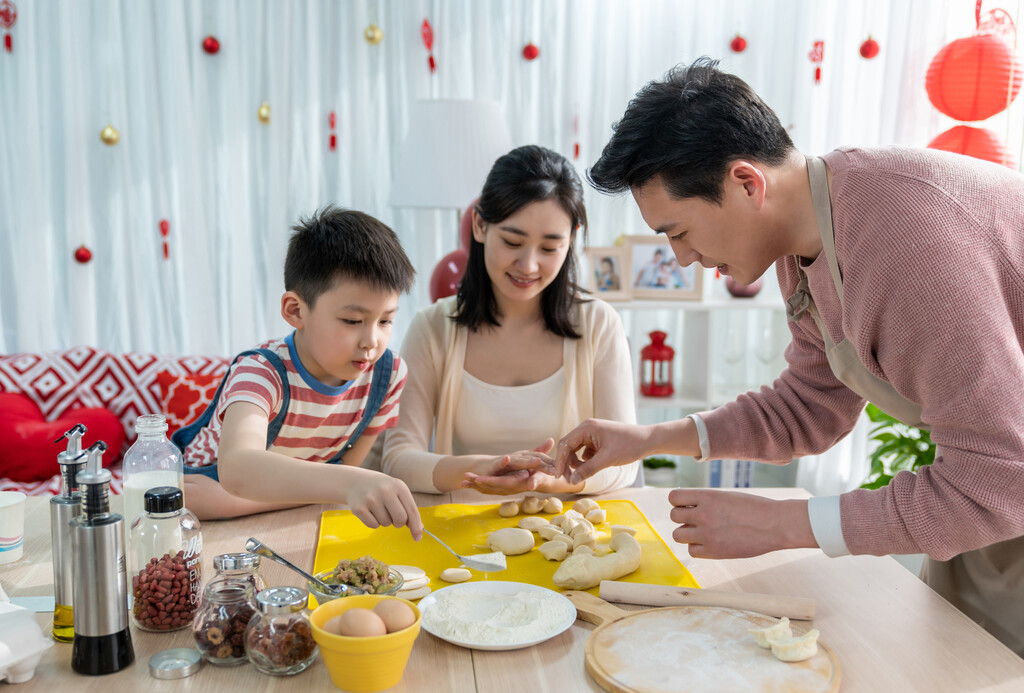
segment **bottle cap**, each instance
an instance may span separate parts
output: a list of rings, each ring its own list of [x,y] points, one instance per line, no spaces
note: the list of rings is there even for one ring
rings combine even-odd
[[[242,553],[231,553],[221,554],[214,557],[213,561],[214,569],[218,571],[231,570],[254,570],[260,568],[260,556],[247,552]]]
[[[146,512],[151,513],[166,513],[180,510],[183,506],[183,494],[181,490],[172,486],[153,487],[144,493],[144,507]]]
[[[194,648],[173,648],[158,652],[151,656],[148,663],[150,675],[158,679],[180,679],[196,673],[201,667],[202,659],[198,650]]]
[[[274,587],[263,590],[255,596],[260,611],[269,616],[286,615],[300,611],[304,608],[308,594],[306,590],[294,587]]]

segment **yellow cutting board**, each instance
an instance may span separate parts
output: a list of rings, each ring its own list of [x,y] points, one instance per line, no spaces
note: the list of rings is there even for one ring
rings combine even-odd
[[[408,529],[389,527],[369,529],[349,511],[327,511],[322,514],[314,567],[316,572],[332,569],[340,559],[369,555],[390,564],[418,566],[428,574],[431,588],[438,589],[449,584],[440,580],[439,575],[444,569],[458,567],[458,561],[437,542],[426,536],[418,543],[413,541]],[[692,575],[675,556],[633,502],[624,500],[598,501],[606,511],[607,521],[595,527],[599,535],[598,543],[605,543],[609,537],[609,526],[613,524],[625,525],[637,529],[636,537],[642,548],[642,560],[639,570],[619,579],[625,581],[688,587],[700,587]],[[448,504],[421,508],[420,512],[424,525],[461,555],[490,552],[473,545],[484,546],[488,535],[497,529],[515,526],[524,515],[505,518],[498,514],[498,505],[472,505]],[[492,580],[524,582],[556,590],[562,590],[551,579],[561,562],[546,560],[535,547],[526,554],[507,557],[507,570],[487,573],[472,571],[472,581]],[[538,517],[552,518],[554,514],[538,513]],[[537,547],[544,540],[535,535]],[[598,587],[589,590],[597,596]],[[566,503],[563,512],[572,506]]]

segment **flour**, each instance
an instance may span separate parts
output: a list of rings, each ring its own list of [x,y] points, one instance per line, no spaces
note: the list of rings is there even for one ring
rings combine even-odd
[[[437,594],[435,603],[422,615],[424,627],[441,637],[463,642],[486,646],[497,646],[531,642],[552,636],[571,616],[575,618],[575,607],[559,595],[548,592],[523,591],[505,594],[468,590]]]

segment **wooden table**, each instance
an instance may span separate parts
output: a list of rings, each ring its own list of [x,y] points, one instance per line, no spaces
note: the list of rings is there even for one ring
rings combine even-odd
[[[685,547],[672,542],[667,489],[623,489],[605,497],[632,499],[705,588],[811,597],[817,601],[815,625],[835,653],[842,667],[842,691],[1024,691],[1024,661],[946,602],[891,558],[866,556],[829,559],[817,550],[782,551],[750,559],[714,561],[690,558]],[[578,621],[570,630],[538,647],[506,652],[470,651],[420,632],[403,679],[393,692],[569,692],[601,690],[584,670],[584,644],[593,626]],[[321,658],[305,673],[291,678],[264,677],[249,665],[227,668],[204,665],[198,674],[176,682],[151,679],[146,662],[153,653],[170,647],[193,646],[190,630],[165,635],[143,632],[132,627],[136,663],[118,674],[94,678],[75,675],[70,668],[71,645],[58,643],[45,655],[33,680],[10,690],[22,693],[63,690],[108,693],[112,690],[191,691],[217,692],[272,689],[276,691],[334,690]],[[320,513],[334,506],[312,506],[236,520],[204,523],[204,575],[211,575],[213,555],[243,550],[246,537],[256,536],[300,566],[312,567]],[[0,568],[0,581],[11,596],[53,595],[48,510],[46,498],[29,498],[27,509],[24,559]],[[270,584],[302,586],[302,579],[274,563],[265,562],[263,572]],[[457,492],[436,496],[416,494],[421,506],[453,502],[482,502]],[[809,494],[799,489],[756,489],[754,493],[775,498],[806,498]],[[48,635],[50,614],[37,614]]]

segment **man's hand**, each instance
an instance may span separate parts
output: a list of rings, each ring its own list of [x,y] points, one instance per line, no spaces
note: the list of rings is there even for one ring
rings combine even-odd
[[[572,483],[578,483],[592,476],[603,468],[629,464],[645,456],[650,444],[650,427],[622,423],[608,420],[588,419],[559,441],[553,472],[555,476],[565,476]]]

